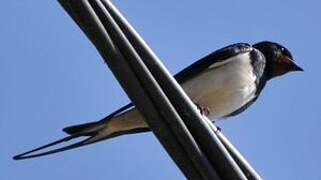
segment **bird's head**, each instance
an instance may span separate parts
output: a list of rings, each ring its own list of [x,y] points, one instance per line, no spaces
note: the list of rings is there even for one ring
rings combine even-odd
[[[297,65],[294,61],[292,56],[289,50],[279,44],[272,42],[264,41],[253,45],[253,47],[257,49],[264,54],[264,55],[266,59],[266,65],[265,69],[267,78],[270,79],[287,73],[293,71],[303,71],[303,69]]]

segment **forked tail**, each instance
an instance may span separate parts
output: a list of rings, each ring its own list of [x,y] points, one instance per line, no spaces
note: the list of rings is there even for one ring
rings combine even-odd
[[[43,152],[37,153],[35,152],[39,152],[41,150],[46,149],[53,146],[70,141],[70,140],[82,137],[84,135],[71,135],[69,136],[68,136],[50,143],[45,145],[26,152],[20,154],[13,157],[13,159],[18,160],[33,158],[48,155],[53,154],[64,151],[76,148],[94,143],[100,141],[107,139],[112,137],[113,136],[108,136],[101,138],[97,138],[97,135],[93,135],[83,140],[80,140],[80,141],[66,146]]]

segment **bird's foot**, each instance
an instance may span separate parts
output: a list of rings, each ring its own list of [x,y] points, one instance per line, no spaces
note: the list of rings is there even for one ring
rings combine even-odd
[[[196,105],[201,114],[207,116],[210,114],[210,108],[205,106],[202,106],[196,103]]]

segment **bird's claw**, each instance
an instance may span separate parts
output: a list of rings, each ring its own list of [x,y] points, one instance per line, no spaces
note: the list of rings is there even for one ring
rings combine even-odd
[[[220,128],[222,127],[216,126],[217,130],[217,132],[221,132],[222,129]]]
[[[210,114],[210,108],[208,107],[202,106],[198,104],[196,104],[197,107],[201,114],[207,116]]]

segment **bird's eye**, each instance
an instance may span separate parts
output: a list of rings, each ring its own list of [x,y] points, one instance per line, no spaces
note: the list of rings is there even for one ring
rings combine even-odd
[[[283,55],[287,56],[291,59],[293,59],[292,55],[286,48],[282,47],[281,46],[281,51]]]

